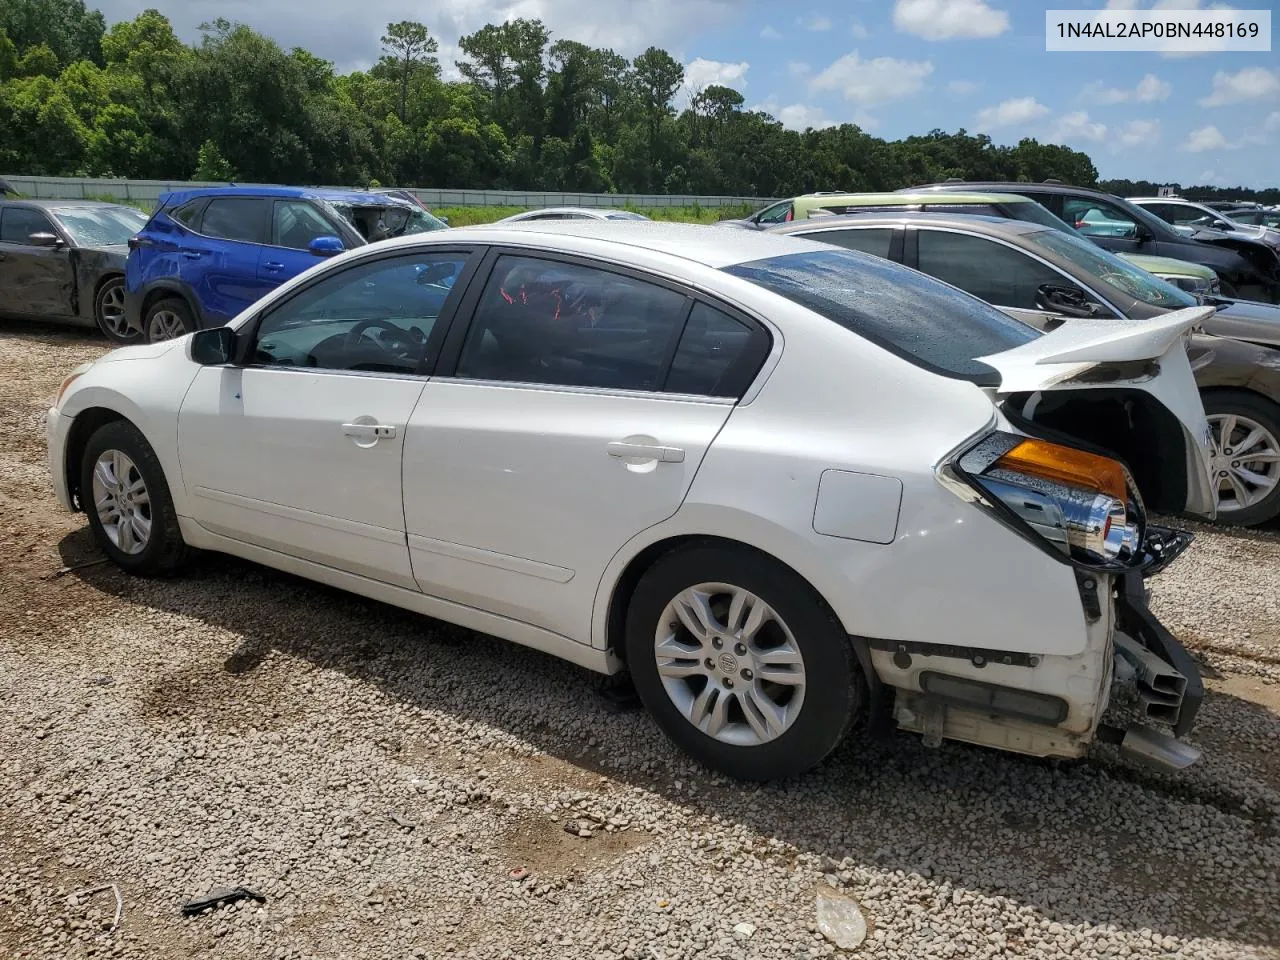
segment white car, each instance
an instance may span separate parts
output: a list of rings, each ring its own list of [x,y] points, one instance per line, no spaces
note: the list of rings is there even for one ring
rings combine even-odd
[[[65,508],[85,510],[98,544],[120,568],[145,576],[175,571],[188,547],[221,551],[536,648],[605,674],[625,669],[662,730],[705,764],[739,778],[766,779],[798,773],[826,758],[857,719],[1034,755],[1076,757],[1099,736],[1170,768],[1193,761],[1195,749],[1151,726],[1101,727],[1114,675],[1136,680],[1144,713],[1184,734],[1202,696],[1196,665],[1145,608],[1143,578],[1171,561],[1189,537],[1149,525],[1146,510],[1212,514],[1207,426],[1185,351],[1186,332],[1206,315],[1200,308],[1129,323],[1079,321],[1044,335],[955,289],[893,263],[811,241],[705,227],[635,223],[468,228],[414,235],[347,252],[282,285],[227,326],[111,353],[67,376],[48,415],[49,458],[56,494]],[[1124,462],[1036,426],[1037,405],[1056,407],[1055,425],[1078,400],[1081,418],[1113,416],[1126,456],[1163,458],[1154,501],[1145,505]],[[1131,417],[1151,430],[1126,436]]]
[[[607,221],[646,221],[650,219],[641,214],[617,208],[600,208],[561,207],[529,210],[495,221],[499,224],[506,224],[529,221],[582,220]]]

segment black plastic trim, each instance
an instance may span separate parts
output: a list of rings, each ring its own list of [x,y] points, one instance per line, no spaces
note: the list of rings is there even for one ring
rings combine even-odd
[[[1147,604],[1144,578],[1141,572],[1134,571],[1124,577],[1116,602],[1119,627],[1162,658],[1186,678],[1187,684],[1177,718],[1173,726],[1175,736],[1182,737],[1191,729],[1204,697],[1203,679],[1198,663],[1169,631],[1164,627],[1150,610]]]
[[[992,663],[1031,668],[1037,667],[1041,661],[1041,656],[1037,654],[938,643],[869,638],[865,641],[871,649],[894,653],[903,653],[909,656],[936,657],[966,661],[978,667]]]
[[[1061,724],[1069,715],[1069,705],[1063,698],[1048,694],[932,671],[923,671],[919,677],[921,688],[928,698],[962,709],[1012,717],[1040,725],[1053,727]],[[1040,717],[1020,710],[997,707],[992,704],[977,704],[962,698],[930,690],[928,684],[929,680],[934,677],[991,692],[1005,692],[1038,700],[1056,706],[1057,712],[1053,718]]]

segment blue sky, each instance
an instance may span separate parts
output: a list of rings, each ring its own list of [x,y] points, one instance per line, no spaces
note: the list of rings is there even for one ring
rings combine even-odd
[[[221,16],[251,25],[287,47],[303,46],[349,70],[376,60],[382,27],[395,19],[421,19],[439,39],[447,73],[458,55],[457,38],[484,24],[518,16],[541,18],[556,36],[582,40],[633,56],[651,44],[665,48],[684,63],[690,89],[720,82],[741,90],[748,106],[768,110],[793,129],[853,121],[882,137],[896,138],[937,128],[987,133],[999,143],[1015,143],[1026,135],[1088,151],[1103,178],[1258,186],[1280,185],[1280,57],[1275,53],[1213,53],[1173,56],[1156,53],[1047,53],[1044,48],[1045,8],[1103,7],[1103,0],[797,0],[474,0],[365,0],[357,5],[345,0],[99,0],[108,21],[128,18],[153,5],[169,16],[184,39],[195,39],[199,22]],[[1153,0],[1156,8],[1198,7],[1198,0]],[[1152,7],[1152,0],[1105,0],[1108,7]],[[1240,9],[1274,9],[1277,0],[1243,0]]]

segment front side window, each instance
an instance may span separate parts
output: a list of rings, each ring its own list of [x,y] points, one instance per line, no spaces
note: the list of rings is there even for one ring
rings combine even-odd
[[[55,233],[54,227],[42,211],[36,209],[23,207],[7,207],[0,211],[0,242],[26,245],[30,243],[30,236],[37,233]]]
[[[218,197],[210,201],[202,218],[200,232],[209,237],[238,241],[264,244],[269,242],[272,201],[268,199],[249,197]]]
[[[1066,197],[1064,201],[1064,219],[1084,236],[1103,238],[1136,238],[1138,234],[1138,225],[1136,220],[1126,212],[1111,203],[1094,198]]]
[[[56,209],[52,212],[64,229],[79,246],[122,245],[142,230],[148,219],[146,215],[135,209],[123,207],[84,207]]]
[[[983,237],[935,230],[922,230],[918,233],[918,269],[996,306],[1033,310],[1039,308],[1039,288],[1046,284],[1062,284],[1065,280],[1059,272],[1024,253]]]
[[[791,221],[793,217],[793,206],[791,200],[786,200],[768,207],[755,216],[756,222],[763,225],[772,225]]]
[[[886,260],[853,251],[832,249],[791,254],[728,266],[725,272],[738,276],[800,305],[918,365],[942,375],[993,385],[999,384],[999,372],[975,358],[1012,349],[1041,336],[1037,330],[968,295],[923,274]]]
[[[252,354],[255,365],[414,374],[429,357],[427,352],[437,320],[467,260],[467,253],[433,251],[359,264],[332,274],[270,310],[262,319]]]
[[[1044,231],[1030,235],[1031,240],[1048,251],[1070,261],[1100,281],[1138,300],[1153,306],[1176,309],[1198,305],[1195,298],[1171,284],[1151,274],[1079,237]]]
[[[687,297],[664,287],[596,267],[510,255],[499,257],[481,295],[458,362],[456,376],[471,379],[649,391],[661,389],[666,362],[684,325]]]
[[[275,203],[273,229],[273,243],[278,246],[307,251],[312,241],[322,236],[335,236],[337,231],[312,204],[304,200],[280,200]]]

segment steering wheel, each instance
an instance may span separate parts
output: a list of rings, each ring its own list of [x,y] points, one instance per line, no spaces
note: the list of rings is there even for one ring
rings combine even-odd
[[[414,355],[416,351],[426,341],[420,330],[411,327],[408,331],[384,319],[368,319],[359,322],[348,331],[345,338],[344,348],[349,351],[354,351],[362,338],[388,353],[409,357]],[[365,337],[366,332],[372,329],[377,329],[391,335],[387,337]]]

